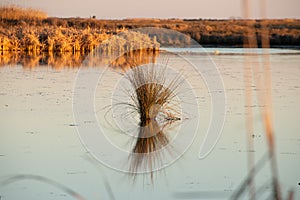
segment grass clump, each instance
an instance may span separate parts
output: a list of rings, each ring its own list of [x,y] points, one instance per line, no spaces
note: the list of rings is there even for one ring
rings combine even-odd
[[[167,110],[164,109],[168,107],[167,104],[169,104],[176,95],[175,91],[179,88],[181,81],[178,76],[174,77],[166,83],[166,73],[167,65],[162,67],[156,65],[152,63],[145,66],[136,67],[132,68],[131,73],[128,73],[128,79],[132,85],[135,90],[132,96],[134,103],[140,116],[140,126],[143,127],[147,125],[147,120],[157,120],[158,114],[169,115]],[[165,117],[166,120],[172,120],[172,117]]]
[[[159,67],[154,64],[150,64],[145,66],[133,67],[130,74],[128,72],[128,79],[134,89],[134,92],[131,97],[134,103],[134,105],[139,115],[139,131],[137,140],[132,150],[130,171],[134,177],[141,170],[146,172],[150,172],[151,178],[153,180],[153,169],[162,162],[162,154],[158,151],[166,147],[169,142],[168,136],[164,133],[164,129],[168,125],[176,121],[180,120],[179,112],[174,108],[172,108],[171,103],[176,96],[176,92],[181,83],[179,76],[175,76],[168,81],[166,72],[167,66]]]
[[[133,74],[129,79],[135,89],[135,103],[139,112],[140,116],[141,126],[144,126],[146,121],[152,119],[150,120],[155,120],[155,118],[161,110],[165,105],[167,103],[174,97],[173,88],[176,81],[175,79],[171,86],[166,87],[161,83],[156,82],[159,80],[164,81],[163,73],[156,72],[155,69],[150,69],[151,71],[144,70],[139,67],[134,69],[133,70]]]

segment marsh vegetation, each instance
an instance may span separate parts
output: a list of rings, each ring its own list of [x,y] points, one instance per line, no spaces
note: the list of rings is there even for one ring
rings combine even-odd
[[[133,144],[129,160],[130,164],[129,170],[134,179],[141,171],[149,173],[152,181],[154,172],[158,166],[162,164],[165,154],[172,153],[168,148],[169,142],[168,132],[170,127],[174,125],[181,120],[181,111],[177,101],[176,96],[181,86],[182,80],[181,74],[175,75],[170,75],[167,69],[168,65],[167,58],[163,58],[163,63],[157,63],[156,59],[158,52],[154,54],[151,53],[145,54],[145,51],[137,50],[121,55],[116,62],[112,62],[109,69],[121,71],[129,82],[129,88],[124,88],[126,96],[131,100],[128,102],[118,102],[116,106],[121,105],[125,107],[119,111],[123,117],[134,113],[139,117],[136,122],[137,132],[133,134],[137,136],[133,140]]]
[[[166,147],[169,143],[169,139],[166,133],[168,127],[175,122],[180,122],[181,118],[179,112],[171,103],[175,97],[176,91],[180,86],[181,80],[176,76],[167,81],[167,76],[163,68],[159,70],[149,63],[155,63],[156,55],[160,52],[156,51],[160,44],[175,44],[183,47],[190,42],[190,36],[202,44],[209,45],[229,45],[233,46],[245,44],[245,32],[251,27],[251,35],[256,38],[255,44],[251,44],[252,39],[247,38],[248,46],[257,47],[262,45],[263,34],[267,34],[271,45],[299,45],[300,29],[300,20],[190,20],[181,20],[177,19],[167,20],[141,19],[113,20],[47,18],[45,14],[30,10],[14,8],[3,8],[1,13],[0,32],[0,65],[14,65],[21,64],[26,67],[32,67],[44,64],[58,68],[66,66],[80,66],[86,55],[102,43],[102,53],[110,56],[117,52],[115,59],[99,60],[104,63],[108,63],[113,69],[131,70],[127,77],[134,91],[129,95],[133,103],[129,105],[139,116],[137,137],[131,150],[130,171],[134,177],[141,168],[150,173],[152,179],[154,165],[161,161],[163,155],[156,153],[163,149],[168,153]],[[270,161],[271,180],[269,184],[271,188],[271,199],[282,199],[277,173],[274,141],[274,133],[272,125],[271,107],[266,108],[265,102],[271,105],[271,93],[262,94],[258,92],[270,90],[268,77],[271,70],[264,70],[265,86],[258,82],[253,82],[252,76],[245,85],[250,87],[257,86],[258,99],[263,99],[259,108],[262,113],[262,124],[265,128],[265,133],[267,144],[267,154],[257,163],[249,164],[249,173],[241,184],[232,195],[232,199],[240,199],[248,190],[253,199],[262,188],[257,187],[251,190],[256,175],[253,171],[259,171],[262,165]],[[113,36],[117,33],[124,32],[128,29],[136,28],[150,26],[168,28],[185,33],[187,37],[174,37],[162,34],[152,40],[150,36],[134,32],[125,37]],[[254,108],[251,93],[244,95],[251,100],[244,107]],[[252,132],[248,128],[247,133],[251,139]],[[254,115],[248,114],[251,123]],[[269,63],[265,62],[263,67],[269,67]],[[267,31],[261,29],[262,25]],[[282,110],[288,108],[282,106]],[[95,59],[94,64],[99,62]],[[110,42],[105,40],[111,38]],[[253,153],[249,151],[248,156]],[[254,73],[250,71],[248,75]],[[240,76],[239,72],[236,77]]]
[[[157,34],[156,42],[163,44],[183,45],[189,42],[190,37],[198,42],[202,45],[227,46],[242,46],[244,42],[244,34],[250,26],[254,30],[254,34],[258,42],[258,46],[261,46],[261,39],[266,33],[270,39],[270,45],[273,46],[287,45],[291,46],[300,45],[300,20],[295,19],[273,20],[207,20],[197,19],[193,20],[175,19],[135,19],[113,20],[100,20],[93,18],[88,19],[76,18],[61,18],[47,17],[47,14],[42,11],[28,8],[22,8],[14,6],[2,6],[0,9],[0,52],[6,51],[27,52],[74,52],[88,53],[111,36],[127,30],[146,27],[153,27],[171,29],[183,33],[188,37],[184,38],[172,37],[171,35]],[[267,31],[262,32],[262,27],[265,27]]]

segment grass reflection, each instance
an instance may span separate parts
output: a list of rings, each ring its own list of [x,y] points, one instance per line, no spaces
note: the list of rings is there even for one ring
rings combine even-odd
[[[61,53],[41,52],[43,53],[25,52],[13,52],[3,51],[5,52],[0,52],[0,67],[5,66],[12,66],[21,65],[25,68],[29,68],[29,69],[42,66],[50,66],[55,69],[60,69],[66,67],[73,67],[77,68],[81,66],[84,59],[86,55],[79,53],[81,52],[73,53],[69,52]]]

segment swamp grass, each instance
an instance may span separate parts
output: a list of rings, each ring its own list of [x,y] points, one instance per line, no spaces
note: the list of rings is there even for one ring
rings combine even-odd
[[[148,27],[155,27],[160,29],[160,32],[156,33],[156,41],[162,45],[170,44],[179,47],[190,43],[190,37],[202,45],[215,46],[242,46],[244,42],[244,34],[249,27],[253,29],[256,36],[258,46],[262,47],[262,41],[266,34],[263,27],[267,29],[267,36],[270,40],[270,45],[278,46],[282,45],[289,46],[300,46],[300,20],[296,19],[268,20],[212,20],[196,19],[192,20],[178,19],[135,19],[113,20],[105,20],[77,18],[63,18],[47,17],[46,13],[40,10],[15,6],[0,6],[0,51],[53,52],[90,52],[107,39],[111,37],[127,30]],[[177,31],[185,34],[186,37],[182,36],[178,37],[164,34],[162,28]],[[119,48],[123,48],[122,41],[118,41]]]
[[[133,64],[130,73],[125,74],[130,82],[134,92],[130,97],[133,103],[130,107],[133,107],[137,112],[139,116],[139,125],[138,136],[131,153],[130,162],[130,171],[134,178],[140,170],[150,173],[151,180],[153,181],[153,174],[154,168],[160,165],[163,160],[163,154],[169,152],[167,146],[169,144],[169,140],[164,130],[170,125],[177,121],[181,120],[179,113],[176,109],[176,107],[169,107],[176,96],[176,93],[181,84],[180,76],[169,77],[166,73],[167,63],[163,66],[160,67],[153,63],[140,66]]]

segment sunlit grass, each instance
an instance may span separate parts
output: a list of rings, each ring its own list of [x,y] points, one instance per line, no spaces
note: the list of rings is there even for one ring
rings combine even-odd
[[[41,20],[47,18],[47,13],[43,11],[38,9],[29,8],[25,8],[18,6],[14,5],[10,5],[8,6],[4,6],[0,7],[0,19],[17,20]]]
[[[47,25],[42,27],[34,26],[27,26],[20,25],[17,27],[12,27],[6,28],[0,26],[0,51],[6,51],[47,52],[81,52],[83,53],[92,51],[95,48],[103,41],[109,37],[108,35],[98,30],[81,29],[67,28],[63,28],[56,26],[49,26]]]
[[[130,95],[134,104],[133,106],[139,115],[139,131],[137,139],[132,151],[130,169],[131,173],[134,177],[138,171],[143,170],[150,173],[152,181],[153,177],[154,166],[157,166],[162,160],[162,153],[159,153],[160,149],[164,151],[169,142],[168,138],[164,132],[164,129],[170,124],[181,119],[176,115],[177,111],[172,109],[176,109],[169,106],[176,96],[176,92],[180,86],[181,82],[178,75],[174,77],[168,82],[165,80],[170,77],[166,74],[167,63],[164,67],[159,67],[154,64],[150,64],[146,66],[137,66],[132,68],[131,73],[127,73],[127,77],[134,89],[134,94]]]

